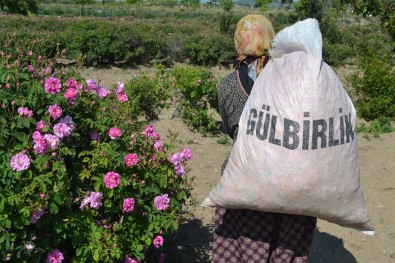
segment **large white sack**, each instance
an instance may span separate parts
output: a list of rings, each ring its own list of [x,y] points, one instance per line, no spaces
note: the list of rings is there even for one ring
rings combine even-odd
[[[282,213],[314,216],[347,227],[363,230],[373,230],[360,185],[358,150],[356,136],[354,132],[356,113],[353,105],[337,76],[329,66],[321,61],[321,57],[310,53],[306,50],[286,52],[269,62],[257,79],[240,118],[238,137],[232,149],[227,165],[221,178],[202,205],[230,208],[239,208]]]

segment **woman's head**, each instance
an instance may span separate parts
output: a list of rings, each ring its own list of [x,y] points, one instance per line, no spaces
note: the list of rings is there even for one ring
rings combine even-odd
[[[237,24],[234,39],[237,56],[242,59],[249,56],[254,57],[259,57],[264,55],[270,48],[271,42],[275,34],[274,29],[271,23],[265,16],[258,14],[251,14],[242,18]]]

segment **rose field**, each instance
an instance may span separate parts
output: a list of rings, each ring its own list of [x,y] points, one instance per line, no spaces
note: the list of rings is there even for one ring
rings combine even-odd
[[[220,16],[207,21],[166,19],[160,20],[145,20],[133,18],[77,18],[0,15],[0,175],[0,262],[187,262],[210,262],[210,255],[214,210],[210,208],[201,209],[200,204],[218,180],[223,161],[230,152],[232,142],[222,128],[217,109],[217,85],[219,80],[232,71],[231,63],[234,57],[232,33],[239,16]],[[392,127],[395,115],[394,58],[392,38],[381,30],[380,24],[374,18],[344,17],[326,14],[321,22],[324,41],[324,58],[336,71],[353,101],[359,114],[357,129],[361,167],[361,182],[377,235],[372,237],[319,220],[313,247],[312,263],[338,262],[348,263],[393,262],[395,258],[394,184],[395,180],[395,138]],[[293,19],[288,13],[268,13],[277,31],[291,24]]]

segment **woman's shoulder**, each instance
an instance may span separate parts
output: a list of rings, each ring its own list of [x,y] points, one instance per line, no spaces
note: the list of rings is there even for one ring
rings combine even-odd
[[[219,83],[219,86],[222,86],[232,84],[237,84],[237,76],[235,71],[232,72],[224,77]]]
[[[226,76],[219,82],[218,89],[218,95],[219,97],[224,99],[230,97],[240,98],[241,100],[245,100],[247,96],[240,86],[236,72],[237,71],[234,71]]]

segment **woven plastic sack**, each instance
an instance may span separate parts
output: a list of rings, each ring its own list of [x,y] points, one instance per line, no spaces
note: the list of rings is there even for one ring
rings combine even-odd
[[[356,113],[352,103],[335,73],[321,58],[322,40],[317,21],[313,19],[307,19],[279,32],[274,42],[275,48],[272,53],[273,58],[260,74],[247,101],[240,119],[238,137],[232,149],[227,165],[221,178],[202,205],[256,210],[318,217],[342,226],[353,228],[373,234],[373,227],[370,220],[360,184],[358,150],[356,136],[354,132]]]

